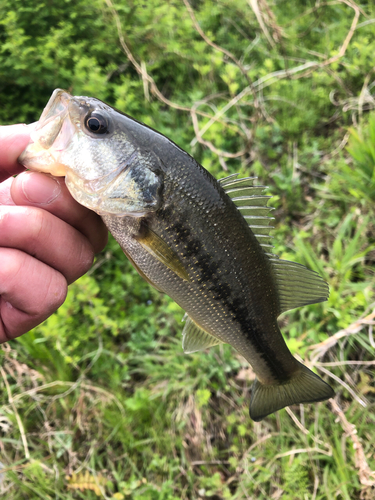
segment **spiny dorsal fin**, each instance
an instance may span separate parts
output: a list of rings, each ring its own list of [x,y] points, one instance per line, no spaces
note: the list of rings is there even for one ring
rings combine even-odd
[[[327,300],[329,293],[329,288],[327,284],[320,275],[300,264],[272,257],[270,260],[276,282],[280,303],[280,313],[298,307],[310,304],[318,303]]]
[[[224,178],[218,180],[219,184],[224,188],[224,186],[233,180],[237,178],[239,174],[237,173],[233,174],[231,174],[228,176]],[[253,178],[248,178],[251,179],[255,179],[255,177]]]
[[[254,195],[246,196],[242,196],[236,197],[234,196],[231,198],[234,203],[237,207],[251,206],[252,207],[266,207],[269,199],[271,198],[271,196],[255,194]]]
[[[263,249],[268,255],[272,255],[272,248],[270,230],[274,227],[268,225],[273,218],[268,215],[273,208],[267,206],[268,200],[272,197],[262,194],[267,186],[254,186],[253,182],[257,177],[238,178],[238,174],[233,174],[223,179],[219,180],[219,182],[228,196],[229,196],[242,214]]]
[[[214,337],[201,328],[186,314],[184,318],[186,318],[186,322],[182,333],[183,337],[182,345],[184,353],[192,353],[223,343],[222,341]]]

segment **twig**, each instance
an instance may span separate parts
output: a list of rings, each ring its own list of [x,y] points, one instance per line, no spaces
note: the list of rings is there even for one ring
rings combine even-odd
[[[262,14],[259,8],[258,1],[259,0],[248,0],[249,5],[253,11],[262,30],[269,43],[273,48],[275,47],[275,43],[270,34],[264,22]]]
[[[375,23],[375,19],[370,19],[368,20],[358,24],[356,28],[357,29],[361,28],[367,25]]]
[[[320,63],[312,61],[310,61],[291,69],[274,71],[257,80],[253,84],[246,87],[229,101],[224,107],[219,110],[199,132],[199,138],[220,118],[231,108],[255,89],[258,91],[263,89],[271,85],[281,79],[313,67],[318,67],[326,63]]]
[[[80,384],[84,377],[96,362],[98,360],[102,353],[103,349],[103,344],[102,339],[103,338],[99,337],[99,346],[95,353],[94,357],[93,358],[87,367],[81,372],[79,377],[73,385],[63,393],[52,397],[50,401],[54,401],[65,397],[75,390]]]
[[[145,63],[138,64],[127,44],[122,29],[119,15],[111,0],[105,0],[114,18],[119,39],[122,49],[142,79],[144,88],[145,98],[149,100],[149,90],[158,99],[170,107],[183,111],[187,111],[191,114],[196,137],[192,142],[192,147],[197,141],[209,148],[212,152],[218,155],[222,164],[223,158],[238,158],[245,155],[248,149],[247,147],[236,153],[231,153],[219,150],[210,142],[202,139],[205,132],[217,121],[222,122],[221,118],[234,106],[247,95],[251,93],[254,97],[254,108],[260,110],[267,120],[266,113],[258,93],[264,88],[283,78],[300,78],[311,74],[314,68],[322,68],[331,64],[343,57],[345,53],[356,28],[361,11],[359,7],[351,0],[338,0],[331,2],[326,2],[325,5],[333,5],[339,3],[343,3],[356,11],[350,28],[337,54],[323,61],[308,61],[291,69],[287,69],[273,72],[251,83],[235,96],[221,109],[212,116],[197,109],[200,103],[195,104],[191,108],[177,104],[164,97],[158,88],[154,80],[147,72]],[[242,64],[231,52],[215,43],[203,32],[196,19],[192,8],[188,0],[183,0],[196,30],[208,45],[226,55],[241,71],[249,82],[248,72]],[[267,37],[272,45],[274,43],[264,23],[259,7],[258,0],[248,0],[250,6],[257,14],[258,22],[263,23],[263,31],[268,33]],[[200,131],[197,115],[208,117],[208,122]]]
[[[243,73],[247,78],[247,74],[243,66],[230,51],[218,45],[208,38],[208,37],[203,31],[198,23],[193,10],[188,0],[183,0],[184,3],[192,20],[194,26],[197,31],[206,43],[216,50],[224,54],[236,64],[240,68]]]
[[[6,388],[8,396],[8,400],[14,412],[20,432],[25,454],[25,457],[28,461],[30,458],[30,456],[26,437],[23,424],[16,407],[14,403],[14,398],[13,398],[9,384],[7,380],[7,376],[5,370],[0,365],[0,371],[4,381]]]
[[[289,407],[286,407],[285,409],[288,414],[299,429],[306,435],[310,434],[310,431],[303,426],[294,413]]]
[[[327,456],[332,456],[332,452],[331,451],[327,451],[320,448],[314,447],[310,448],[298,448],[290,450],[286,452],[275,455],[272,459],[268,462],[267,467],[269,469],[271,464],[278,459],[281,458],[288,456],[292,456],[296,454],[303,453],[310,453],[315,452],[326,455]]]
[[[76,387],[76,382],[58,381],[47,383],[24,392],[17,395],[13,398],[13,402],[26,396],[32,396],[46,389],[54,387],[63,386]],[[106,398],[114,401],[116,405],[119,409],[123,417],[125,417],[125,411],[123,406],[116,396],[104,389],[85,383],[80,383],[79,388],[99,393]]]
[[[229,461],[211,460],[207,461],[201,460],[196,460],[198,461],[194,461],[190,462],[190,465],[219,465],[224,464],[222,465],[230,464],[230,462]]]
[[[290,407],[286,407],[285,409],[288,414],[296,425],[301,431],[305,436],[309,436],[315,443],[320,445],[325,446],[328,448],[328,452],[332,454],[332,450],[331,446],[328,442],[324,442],[318,438],[317,439],[316,435],[311,433],[298,419]],[[303,409],[303,404],[300,404],[301,408]]]
[[[192,114],[192,118],[194,122],[193,114],[203,116],[211,119],[213,117],[206,112],[199,111],[195,108],[194,113],[190,107],[182,106],[169,100],[161,93],[152,77],[147,73],[145,65],[139,64],[136,60],[125,41],[125,38],[123,33],[119,16],[111,0],[105,0],[106,3],[110,10],[115,21],[118,37],[122,48],[125,54],[133,65],[135,69],[142,79],[146,99],[149,99],[149,89],[154,96],[165,104],[175,109],[188,112]],[[222,152],[215,148],[211,143],[207,143],[203,141],[198,141],[200,142],[208,147],[216,154],[235,158],[241,156],[245,153],[245,150],[233,156],[229,153]],[[217,49],[225,52],[238,66],[249,81],[246,71],[239,61],[238,61],[227,51],[214,44]],[[226,123],[216,118],[214,121],[218,121],[227,127]]]
[[[157,87],[152,77],[142,70],[142,66],[137,62],[125,41],[123,33],[119,16],[111,0],[105,0],[105,1],[111,12],[115,21],[119,39],[121,45],[123,50],[130,61],[133,65],[137,72],[141,77],[143,81],[147,80],[150,84],[151,88],[151,92],[155,94],[157,97],[159,99],[169,106],[179,110],[186,111],[190,112],[190,108],[183,106],[177,104],[165,98],[161,93]]]
[[[361,11],[357,5],[353,2],[349,0],[339,0],[331,4],[343,3],[347,5],[352,8],[355,12],[355,14],[350,28],[345,39],[340,48],[338,54],[320,63],[316,62],[312,64],[312,67],[317,67],[322,68],[336,62],[344,56],[356,29]],[[303,78],[309,76],[312,72],[312,68],[309,69],[295,78]],[[327,2],[327,5],[331,3],[331,2]],[[285,71],[288,73],[288,70]]]
[[[355,392],[347,383],[342,380],[337,376],[328,370],[321,366],[317,366],[318,369],[333,379],[345,388],[360,405],[366,408],[367,407],[367,403],[360,398],[359,398]]]
[[[334,398],[330,400],[333,413],[337,415],[346,434],[351,438],[355,452],[354,459],[356,468],[359,472],[359,479],[361,484],[366,487],[375,487],[375,471],[371,470],[367,463],[363,447],[357,434],[356,425],[349,423],[344,413]]]
[[[148,101],[150,101],[149,91],[148,80],[148,76],[147,72],[146,63],[143,61],[141,61],[141,65],[142,75],[143,84],[145,99]]]
[[[192,106],[191,111],[194,129],[196,137],[191,142],[191,146],[193,146],[198,142],[206,146],[219,156],[219,160],[224,170],[228,170],[222,157],[233,158],[242,156],[246,153],[245,149],[238,153],[234,156],[230,153],[218,150],[211,142],[202,140],[204,134],[217,119],[217,117],[212,123],[211,119],[200,131],[198,120],[196,116],[197,108],[203,101],[199,101]],[[200,26],[196,18],[193,10],[188,0],[183,0],[195,28],[199,34],[208,45],[225,55],[234,62],[234,63],[240,70],[249,84],[250,89],[251,87],[251,81],[246,70],[240,61],[229,51],[213,42],[204,32]],[[260,107],[257,98],[256,93],[253,89],[252,91],[256,108]],[[220,113],[214,116],[219,117],[224,113]]]
[[[350,132],[346,132],[346,133],[338,146],[332,151],[326,155],[325,155],[323,159],[325,161],[333,157],[341,151],[346,145],[348,141],[350,136]]]
[[[371,346],[375,349],[375,343],[373,335],[373,327],[372,323],[369,327],[369,341]]]
[[[339,331],[332,336],[317,344],[313,345],[307,348],[313,351],[312,355],[312,359],[311,363],[315,366],[315,362],[320,358],[323,357],[326,352],[331,348],[336,345],[339,340],[343,338],[357,333],[362,330],[363,326],[372,324],[375,320],[375,309],[373,312],[365,317],[354,322],[346,328]]]
[[[346,51],[352,37],[353,37],[358,21],[360,14],[360,10],[354,2],[345,0],[341,0],[342,3],[344,3],[353,9],[355,13],[351,26],[347,35],[337,55],[332,57],[325,62],[324,65],[328,65],[334,62],[343,57]]]
[[[358,108],[359,118],[361,118],[363,114],[363,107],[364,103],[368,101],[369,97],[373,104],[375,104],[375,101],[368,90],[368,84],[369,84],[372,73],[375,71],[375,67],[373,67],[370,72],[366,75],[360,95],[358,101]]]
[[[248,448],[243,455],[241,461],[245,459],[252,450],[256,448],[263,442],[275,436],[279,436],[279,433],[277,432],[272,432],[268,434],[261,437]]]
[[[323,2],[318,1],[315,6],[306,10],[301,14],[295,17],[290,21],[286,24],[286,26],[290,26],[296,22],[296,20],[301,19],[301,18],[314,13],[315,12],[319,9],[324,7],[337,5],[344,2],[341,0],[333,0],[329,1]],[[364,17],[368,17],[366,13],[365,13],[362,8],[357,6],[360,11],[360,12]],[[346,3],[350,6],[349,3],[345,2]],[[349,0],[350,3],[351,0]],[[363,24],[365,23],[360,23]]]
[[[199,130],[199,125],[197,116],[196,112],[196,108],[200,103],[198,102],[193,105],[191,109],[191,113],[193,124],[194,129],[196,137],[191,143],[192,147],[197,142],[198,142],[206,146],[212,151],[219,156],[223,156],[229,158],[237,158],[244,155],[246,152],[246,148],[236,153],[231,153],[219,150],[209,141],[205,141],[202,137],[203,133],[208,129],[207,125],[201,130]],[[226,111],[223,111],[225,107],[224,106],[223,110],[219,110],[215,115],[214,119],[212,119],[207,123],[211,125],[216,121],[216,118],[221,116]]]
[[[375,365],[375,361],[360,361],[352,360],[354,361],[348,360],[350,361],[325,362],[318,362],[314,363],[314,366],[319,367],[319,366],[328,367],[334,367],[348,365],[352,365],[367,366],[371,366]]]

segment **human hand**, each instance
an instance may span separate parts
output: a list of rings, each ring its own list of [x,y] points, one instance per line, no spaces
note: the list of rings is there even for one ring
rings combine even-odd
[[[107,243],[107,229],[98,215],[77,203],[68,192],[63,178],[58,178],[35,172],[25,172],[23,167],[16,160],[27,145],[29,140],[30,128],[24,125],[13,125],[0,127],[0,343],[7,341],[25,333],[46,319],[64,302],[67,292],[67,286],[88,271],[92,264],[95,253],[101,251]],[[11,176],[19,174],[15,179]]]

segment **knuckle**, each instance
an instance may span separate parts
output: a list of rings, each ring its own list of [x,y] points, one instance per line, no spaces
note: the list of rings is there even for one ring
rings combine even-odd
[[[4,247],[26,248],[30,249],[30,254],[34,255],[38,245],[50,236],[51,226],[47,213],[42,209],[31,207],[9,206],[0,206],[0,227],[1,241]]]
[[[18,275],[23,268],[25,264],[25,260],[24,255],[21,251],[13,249],[5,248],[0,248],[0,293],[3,288],[8,288],[12,286],[12,282],[16,279]]]
[[[73,273],[71,278],[69,281],[70,283],[74,281],[86,273],[91,267],[93,263],[94,259],[94,252],[92,246],[85,238],[81,243],[81,247],[77,254],[77,258],[75,262]]]
[[[47,318],[61,306],[65,300],[68,291],[67,282],[63,275],[50,267],[48,274],[45,278],[42,287],[40,299],[36,303],[33,313],[38,316],[41,316],[42,320]]]
[[[67,282],[63,275],[59,272],[55,272],[47,291],[46,303],[49,305],[51,311],[53,312],[61,306],[64,302],[66,298],[68,290],[67,286]]]
[[[11,227],[11,222],[12,208],[8,206],[0,206],[0,228],[2,232],[7,230],[8,227]]]
[[[42,209],[37,208],[29,211],[29,215],[30,219],[29,225],[31,232],[30,236],[34,244],[40,241],[42,237],[48,228],[48,222],[47,213]]]

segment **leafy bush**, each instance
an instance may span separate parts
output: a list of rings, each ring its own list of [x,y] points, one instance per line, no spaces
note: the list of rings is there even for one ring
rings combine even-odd
[[[348,167],[342,172],[342,176],[350,191],[353,196],[361,200],[366,200],[371,203],[375,201],[375,114],[371,113],[368,123],[362,130],[351,129],[351,136],[348,150],[354,161],[352,168]]]

